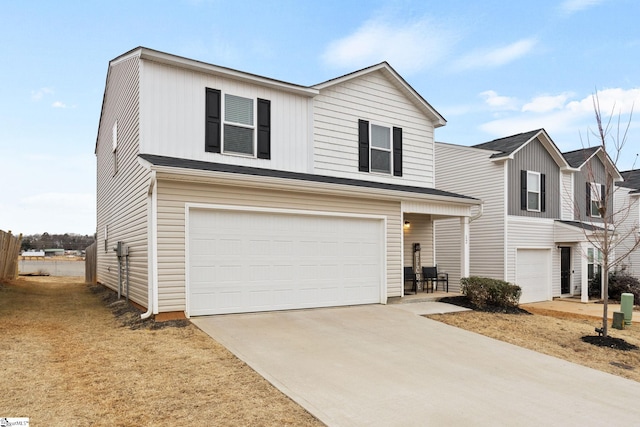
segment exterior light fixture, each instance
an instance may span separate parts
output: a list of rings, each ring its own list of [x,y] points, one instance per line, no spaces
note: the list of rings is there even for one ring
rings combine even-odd
[[[408,221],[404,221],[404,227],[405,229],[409,229],[410,227],[410,222]]]

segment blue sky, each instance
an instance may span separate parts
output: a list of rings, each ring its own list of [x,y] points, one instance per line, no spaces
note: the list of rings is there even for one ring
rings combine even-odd
[[[543,126],[563,152],[597,143],[589,131],[595,129],[592,96],[597,90],[605,119],[615,110],[614,132],[619,114],[625,126],[635,102],[636,113],[631,117],[629,139],[617,166],[622,170],[631,169],[640,147],[640,7],[638,0],[476,1],[381,1],[263,1],[193,0],[154,1],[4,1],[0,18],[0,50],[3,60],[0,70],[0,229],[27,234],[46,232],[92,234],[95,230],[95,158],[93,154],[108,62],[137,45],[298,84],[311,85],[387,60],[449,123],[436,131],[436,140],[468,146]]]

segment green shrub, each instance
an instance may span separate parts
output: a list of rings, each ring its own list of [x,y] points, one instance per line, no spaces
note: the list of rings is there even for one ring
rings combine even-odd
[[[482,277],[472,276],[470,277],[461,279],[461,292],[477,307],[482,308],[489,305],[500,307],[517,307],[521,294],[521,288],[516,285],[500,280]]]
[[[621,301],[621,293],[630,293],[634,295],[634,305],[640,304],[640,280],[633,276],[627,273],[625,269],[617,270],[609,274],[609,279],[608,294],[610,299]]]

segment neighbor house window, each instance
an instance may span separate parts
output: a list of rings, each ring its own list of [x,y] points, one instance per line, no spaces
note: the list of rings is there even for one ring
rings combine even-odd
[[[594,217],[601,217],[600,207],[603,202],[603,187],[601,184],[593,183],[588,183],[588,187],[589,195],[588,199],[589,205],[589,216]]]
[[[534,212],[545,212],[546,208],[546,185],[545,174],[534,171],[521,170],[521,209],[524,210]]]
[[[371,123],[365,120],[359,120],[358,125],[358,137],[359,171],[364,172],[372,172],[386,174],[392,174],[395,176],[402,176],[402,141],[403,137],[402,132],[402,128],[385,126]]]
[[[540,211],[540,173],[528,171],[527,176],[527,210],[534,211]]]
[[[271,104],[269,100],[243,97],[231,94],[224,94],[219,90],[206,88],[205,115],[205,151],[214,153],[237,154],[252,156],[262,159],[270,159],[271,153],[270,135],[271,111]]]

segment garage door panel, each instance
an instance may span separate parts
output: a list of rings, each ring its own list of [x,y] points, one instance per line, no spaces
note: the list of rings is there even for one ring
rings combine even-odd
[[[517,249],[516,279],[516,284],[522,288],[521,303],[544,301],[549,299],[551,287],[551,276],[550,272],[551,267],[550,250],[546,249]]]
[[[380,302],[384,256],[384,233],[382,220],[358,218],[238,211],[191,209],[189,219],[189,315],[196,315],[319,307]]]

